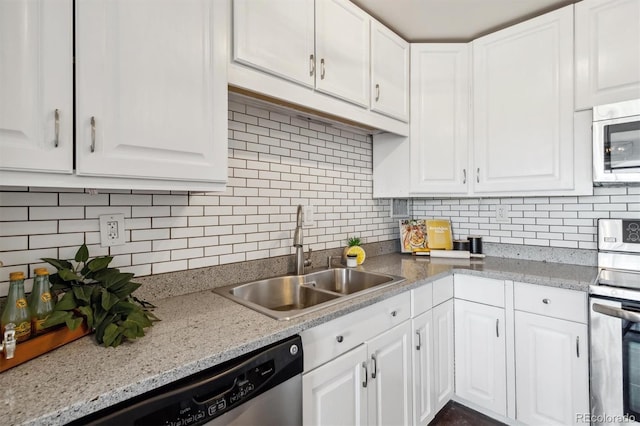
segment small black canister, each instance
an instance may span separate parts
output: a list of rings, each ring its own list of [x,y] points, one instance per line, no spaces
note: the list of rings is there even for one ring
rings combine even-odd
[[[470,253],[475,254],[481,254],[482,252],[482,237],[480,236],[470,236],[468,237],[469,245],[469,249]]]

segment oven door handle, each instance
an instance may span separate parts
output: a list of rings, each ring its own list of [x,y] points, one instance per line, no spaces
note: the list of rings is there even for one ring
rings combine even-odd
[[[636,323],[640,323],[640,313],[626,310],[619,308],[604,305],[596,303],[593,303],[592,307],[593,311],[606,315],[626,320],[632,322]]]

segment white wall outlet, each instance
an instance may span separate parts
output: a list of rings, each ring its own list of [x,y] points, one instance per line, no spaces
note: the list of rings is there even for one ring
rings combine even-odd
[[[99,217],[101,246],[105,247],[121,245],[125,244],[124,214],[113,214],[109,215],[100,215]]]
[[[306,206],[303,206],[302,217],[303,215],[303,226],[305,227],[309,227],[314,226],[314,206],[310,205]]]
[[[509,209],[507,205],[497,205],[495,210],[496,214],[495,213],[496,222],[501,223],[508,223],[510,222],[509,215]]]

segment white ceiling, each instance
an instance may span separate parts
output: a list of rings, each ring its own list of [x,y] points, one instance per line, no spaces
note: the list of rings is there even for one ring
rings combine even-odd
[[[494,31],[578,1],[579,0],[351,0],[356,4],[408,41],[413,42],[436,41],[466,42]]]

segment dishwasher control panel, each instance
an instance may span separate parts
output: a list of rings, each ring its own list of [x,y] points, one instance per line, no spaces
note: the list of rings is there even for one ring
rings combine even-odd
[[[204,420],[217,417],[246,400],[252,398],[255,391],[262,388],[275,373],[275,361],[271,359],[257,366],[250,368],[235,375],[230,375],[218,378],[218,381],[203,385],[193,391],[189,398],[181,399],[139,419],[135,424],[142,425],[156,425],[181,426],[198,424]]]

